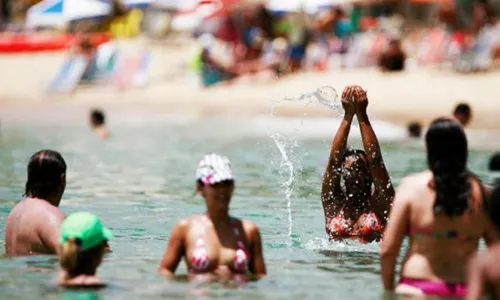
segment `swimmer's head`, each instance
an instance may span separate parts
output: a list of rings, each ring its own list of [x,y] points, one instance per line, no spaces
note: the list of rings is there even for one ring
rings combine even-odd
[[[346,189],[347,194],[358,194],[366,191],[371,188],[372,182],[372,178],[371,173],[368,166],[366,154],[363,150],[356,150],[348,149],[343,153],[342,175]]]
[[[500,228],[500,186],[497,186],[493,191],[489,199],[488,198],[487,207],[488,213],[491,220],[496,226],[499,230]]]
[[[105,117],[104,113],[101,110],[95,109],[91,111],[90,118],[90,122],[92,126],[93,127],[97,127],[104,126],[105,124]]]
[[[453,115],[463,126],[467,126],[472,118],[472,114],[471,107],[466,103],[460,103],[455,107]]]
[[[500,152],[496,152],[491,158],[489,164],[489,170],[492,171],[500,171]]]
[[[228,158],[214,153],[210,153],[205,155],[198,165],[196,172],[197,186],[197,191],[207,200],[207,206],[224,210],[228,210],[230,201],[234,190],[234,178],[230,162]]]
[[[104,226],[99,218],[92,214],[84,212],[79,212],[71,215],[66,218],[61,226],[61,254],[59,258],[61,267],[72,276],[83,275],[81,274],[94,275],[97,268],[102,261],[107,243],[112,237],[111,231]]]
[[[469,174],[467,169],[468,147],[467,139],[463,128],[460,123],[455,120],[448,118],[439,118],[432,122],[426,134],[427,159],[429,168],[432,172],[436,193],[436,199],[434,205],[434,209],[436,213],[443,212],[447,215],[461,215],[468,207],[468,201],[470,194]]]
[[[24,196],[34,198],[38,198],[50,201],[53,205],[58,206],[66,185],[66,164],[60,153],[52,150],[42,150],[32,155],[27,168],[27,181],[25,187],[25,192]]]
[[[416,122],[413,122],[409,124],[407,130],[408,128],[408,133],[409,137],[414,138],[419,138],[421,137],[422,127],[420,123]]]

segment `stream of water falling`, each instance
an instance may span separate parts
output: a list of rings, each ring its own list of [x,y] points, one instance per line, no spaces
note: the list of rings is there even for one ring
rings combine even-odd
[[[292,199],[294,196],[294,188],[301,166],[299,155],[294,155],[294,150],[300,147],[298,140],[295,136],[286,136],[269,130],[269,135],[276,145],[281,155],[279,175],[282,180],[280,185],[283,189],[286,202],[286,209],[288,224],[288,236],[287,245],[290,250],[294,242],[293,235]],[[296,98],[290,97],[275,101],[272,105],[270,115],[276,117],[276,108],[284,103],[288,103],[291,101],[299,101],[304,103],[304,106],[314,104],[320,104],[331,110],[339,117],[344,111],[339,97],[337,92],[333,87],[323,86],[312,92],[303,94]],[[300,131],[300,128],[294,128],[294,132]]]

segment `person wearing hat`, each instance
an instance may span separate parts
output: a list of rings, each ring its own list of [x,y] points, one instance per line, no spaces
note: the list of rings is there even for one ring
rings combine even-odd
[[[177,223],[172,231],[167,250],[160,264],[159,273],[165,275],[173,275],[180,261],[184,256],[190,278],[209,280],[218,279],[238,279],[247,280],[251,278],[259,278],[266,275],[266,270],[262,248],[261,237],[258,227],[249,221],[237,219],[229,215],[229,206],[234,188],[234,178],[229,159],[214,153],[210,153],[203,157],[198,166],[196,173],[196,183],[197,191],[205,200],[207,208],[206,214],[190,217]],[[201,277],[196,275],[206,275]]]
[[[77,287],[85,286],[92,287],[102,287],[107,284],[96,276],[96,270],[101,263],[107,247],[107,241],[112,238],[112,234],[110,230],[105,227],[97,216],[87,212],[79,212],[71,215],[66,218],[61,227],[61,242],[59,260],[62,270],[57,279],[57,283],[62,286]]]

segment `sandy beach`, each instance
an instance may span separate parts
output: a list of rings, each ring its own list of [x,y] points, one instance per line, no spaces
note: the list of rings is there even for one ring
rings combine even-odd
[[[75,106],[148,110],[193,114],[201,117],[218,115],[244,117],[268,115],[274,102],[286,98],[297,98],[304,94],[313,92],[324,86],[334,87],[339,94],[345,85],[355,83],[367,88],[371,102],[368,110],[373,118],[403,125],[416,119],[426,124],[439,115],[449,115],[455,104],[462,101],[470,103],[474,111],[474,118],[470,128],[487,129],[500,129],[500,119],[496,116],[500,108],[500,91],[494,86],[500,84],[500,73],[466,75],[456,74],[444,68],[430,68],[413,70],[398,74],[382,74],[374,69],[346,70],[332,70],[321,73],[303,73],[267,83],[238,84],[207,89],[199,87],[196,76],[190,73],[188,68],[194,44],[185,40],[160,44],[141,39],[118,42],[121,50],[129,53],[146,48],[152,51],[153,59],[149,85],[141,89],[123,91],[112,85],[106,85],[80,89],[72,95],[51,95],[46,92],[47,87],[66,57],[65,52],[53,53],[13,55],[0,55],[0,105],[3,109],[14,108],[18,111],[24,108],[53,107]],[[319,105],[305,105],[298,100],[279,104],[278,114],[285,116],[329,117],[333,112]]]

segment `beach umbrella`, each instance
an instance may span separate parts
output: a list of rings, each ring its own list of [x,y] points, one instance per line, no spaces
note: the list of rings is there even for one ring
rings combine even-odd
[[[100,17],[109,15],[111,11],[111,7],[109,4],[96,0],[45,0],[35,5],[28,10],[26,18],[26,25],[29,27],[45,26],[50,27],[55,27],[62,26],[72,21]]]
[[[175,30],[181,31],[184,30],[192,30],[200,26],[204,22],[214,18],[220,15],[220,12],[224,9],[224,5],[223,1],[219,0],[203,0],[201,1],[185,1],[189,3],[184,3],[182,7],[179,8],[173,18],[171,26]]]
[[[130,8],[147,8],[151,6],[154,2],[154,0],[121,0],[121,2],[125,7]]]

